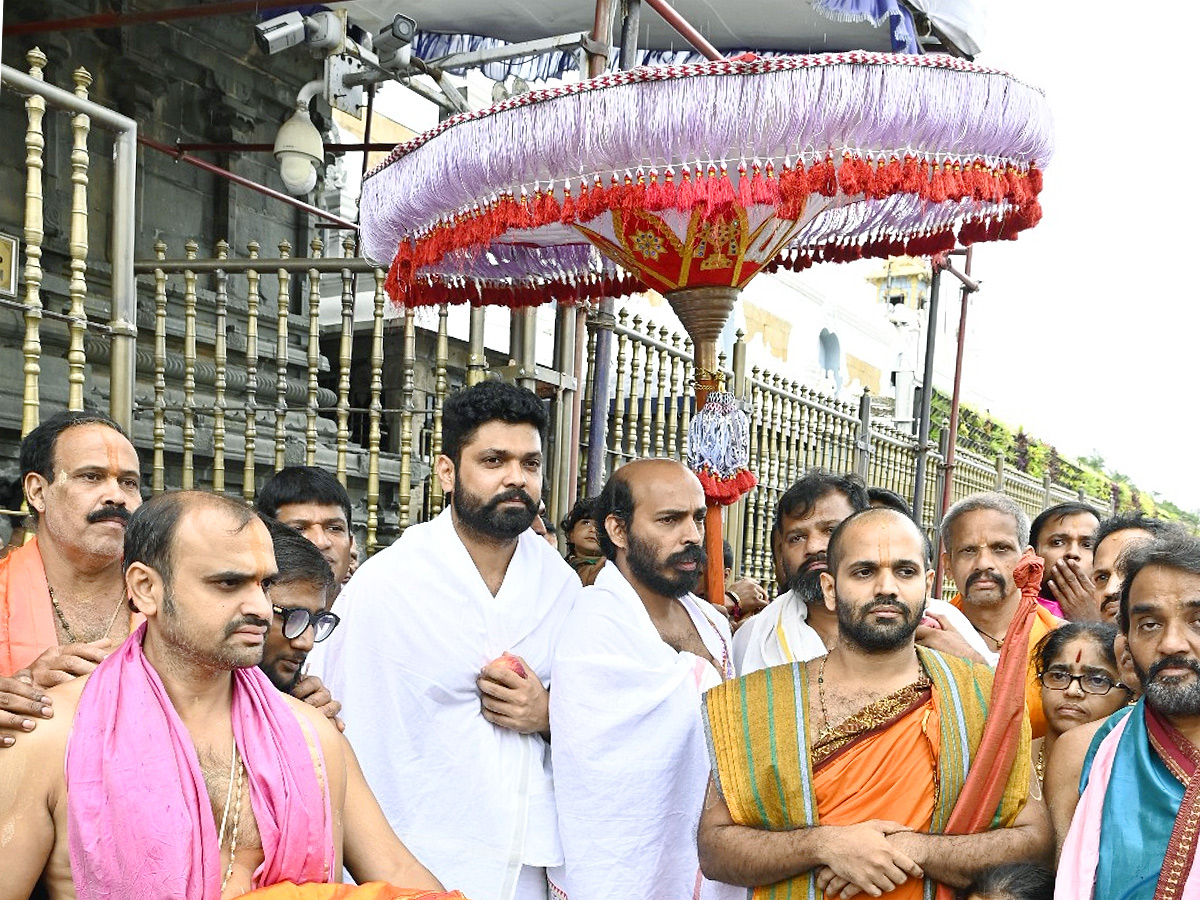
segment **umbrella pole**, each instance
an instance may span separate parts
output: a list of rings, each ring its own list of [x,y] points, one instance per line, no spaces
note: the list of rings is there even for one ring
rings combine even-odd
[[[723,373],[719,370],[718,342],[739,293],[738,287],[707,286],[677,290],[668,294],[667,299],[693,341],[696,408],[697,412],[703,407],[710,393],[722,389]],[[707,599],[714,604],[723,605],[724,593],[723,540],[721,506],[709,500],[705,522],[705,545],[707,564],[705,579]]]

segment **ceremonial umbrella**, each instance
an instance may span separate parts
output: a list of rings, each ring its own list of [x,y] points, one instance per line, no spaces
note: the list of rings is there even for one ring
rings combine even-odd
[[[727,394],[708,395],[720,388],[716,342],[740,289],[763,268],[904,254],[926,256],[978,241],[1013,238],[1040,219],[1041,170],[1051,155],[1050,115],[1042,94],[1005,73],[954,58],[853,52],[810,56],[759,58],[752,55],[692,65],[643,67],[516,96],[485,110],[461,114],[395,149],[364,181],[359,217],[367,256],[389,264],[387,291],[401,305],[466,302],[521,307],[552,301],[567,303],[653,288],[664,294],[694,341],[698,412],[689,435],[689,463],[702,480],[710,505],[708,522],[709,598],[722,597],[719,504],[732,502],[755,484],[747,469],[747,423]]]

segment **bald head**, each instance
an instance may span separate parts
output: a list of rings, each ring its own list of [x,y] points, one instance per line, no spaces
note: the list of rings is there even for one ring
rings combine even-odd
[[[827,562],[828,570],[835,578],[841,561],[846,558],[846,549],[853,540],[859,536],[861,531],[869,527],[912,536],[922,549],[922,564],[927,567],[931,556],[931,548],[927,536],[909,517],[894,509],[887,507],[872,507],[854,514],[844,520],[832,534],[827,551]]]
[[[125,534],[124,563],[126,570],[133,562],[140,562],[158,572],[169,584],[170,580],[174,545],[181,521],[192,511],[209,510],[224,513],[232,533],[239,533],[258,518],[253,509],[241,502],[222,495],[200,491],[175,491],[160,494],[141,506],[130,520]]]
[[[653,496],[664,490],[670,491],[677,490],[685,494],[698,494],[703,506],[703,489],[698,479],[684,464],[672,459],[655,458],[636,460],[626,464],[615,471],[597,498],[594,513],[598,536],[603,554],[610,559],[616,559],[618,547],[612,540],[612,534],[605,524],[612,516],[628,530],[638,506],[642,506]]]

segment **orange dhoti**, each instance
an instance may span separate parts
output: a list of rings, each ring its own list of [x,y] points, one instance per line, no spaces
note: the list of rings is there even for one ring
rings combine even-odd
[[[272,886],[256,890],[243,896],[251,900],[468,900],[458,891],[449,892],[403,889],[383,882],[374,882],[361,885],[312,883],[299,885],[287,881]]]

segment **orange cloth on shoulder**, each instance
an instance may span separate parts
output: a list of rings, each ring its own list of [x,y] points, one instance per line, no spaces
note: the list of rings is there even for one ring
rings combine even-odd
[[[1034,661],[1032,657],[1032,650],[1043,637],[1063,624],[1063,620],[1056,617],[1038,603],[1029,639],[1030,662],[1028,679],[1026,685],[1026,697],[1027,711],[1032,729],[1032,738],[1037,739],[1045,736],[1047,725],[1041,699],[1041,685],[1037,678]],[[962,595],[957,593],[950,601],[960,611],[963,607]]]
[[[444,892],[440,891],[404,889],[382,882],[372,882],[361,885],[316,883],[298,885],[290,882],[283,882],[272,886],[256,890],[244,895],[247,900],[468,900],[460,891]]]
[[[0,676],[10,676],[29,665],[44,651],[58,644],[49,592],[42,559],[35,537],[24,545],[14,549],[0,561]]]
[[[885,819],[900,822],[919,832],[929,832],[934,811],[939,739],[939,717],[931,697],[895,722],[844,750],[832,760],[814,771],[813,783],[821,825],[852,825],[875,819]],[[924,893],[924,879],[911,879],[883,896],[889,900],[920,900]]]

